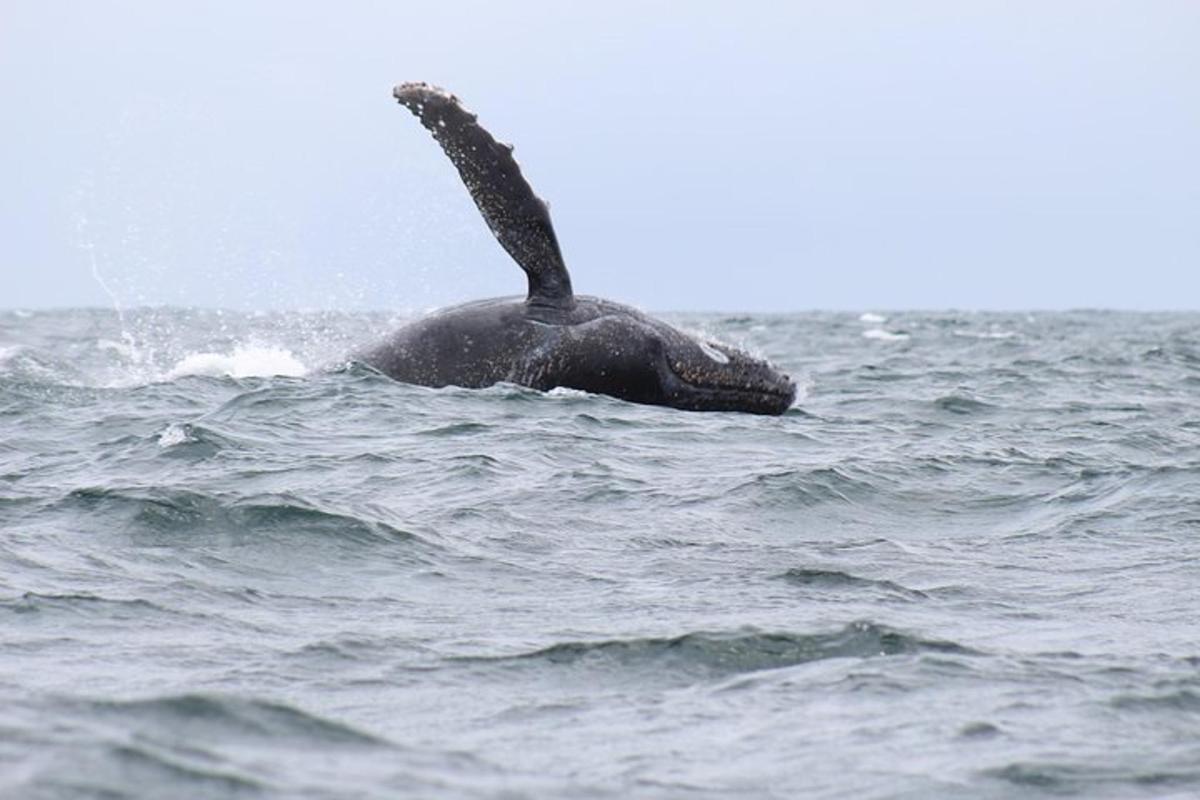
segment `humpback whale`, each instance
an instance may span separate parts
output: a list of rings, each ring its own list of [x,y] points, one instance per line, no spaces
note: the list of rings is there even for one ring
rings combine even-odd
[[[794,403],[796,384],[764,361],[722,343],[696,338],[630,307],[599,298],[575,295],[546,205],[525,180],[509,146],[494,139],[453,94],[420,82],[398,84],[392,94],[428,129],[454,165],[492,233],[527,276],[527,296],[476,301],[437,312],[406,325],[353,357],[398,381],[434,387],[453,385],[475,389],[504,381],[540,390],[566,387],[642,403],[688,410],[781,414]]]

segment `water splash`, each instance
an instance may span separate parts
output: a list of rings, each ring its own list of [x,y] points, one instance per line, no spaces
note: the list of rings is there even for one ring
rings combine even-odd
[[[260,376],[286,376],[297,377],[305,375],[309,370],[292,352],[284,348],[273,346],[244,346],[238,345],[232,353],[200,352],[189,354],[178,362],[166,375],[168,381],[191,375],[240,378]]]
[[[881,328],[874,328],[862,331],[862,336],[865,338],[883,341],[907,341],[910,337],[909,333],[888,331]]]
[[[80,211],[76,214],[76,227],[79,240],[79,246],[88,256],[91,276],[109,299],[120,328],[120,336],[127,354],[133,364],[142,364],[149,358],[129,328],[124,309],[117,293],[106,280],[102,273],[94,242],[88,231],[88,217]]]

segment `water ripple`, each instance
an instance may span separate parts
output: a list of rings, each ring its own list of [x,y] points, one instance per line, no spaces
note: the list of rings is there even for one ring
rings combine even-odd
[[[1196,537],[1200,526],[1200,318],[1196,314],[889,312],[678,316],[682,324],[769,355],[807,387],[799,406],[778,418],[677,412],[576,392],[406,387],[344,358],[397,323],[395,314],[303,314],[131,308],[122,320],[105,311],[71,310],[0,316],[0,795],[16,797],[547,797],[1191,797],[1197,790]],[[190,353],[250,353],[249,347],[287,351],[304,365],[334,364],[302,376],[168,376]],[[907,334],[903,341],[861,336],[867,327]]]
[[[611,672],[655,670],[670,674],[718,677],[794,666],[825,659],[848,658],[868,658],[927,652],[970,654],[972,650],[952,642],[924,638],[867,622],[856,622],[836,632],[811,634],[772,633],[749,630],[728,632],[697,632],[670,638],[639,638],[584,642],[563,642],[535,651],[514,656],[473,660],[560,667],[564,666]]]

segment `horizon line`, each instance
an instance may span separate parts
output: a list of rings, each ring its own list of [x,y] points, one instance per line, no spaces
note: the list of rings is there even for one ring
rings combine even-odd
[[[776,316],[796,314],[857,314],[873,313],[894,314],[917,313],[940,314],[955,313],[976,314],[1095,313],[1115,313],[1178,314],[1200,313],[1200,308],[1162,308],[1099,306],[1074,306],[1006,308],[975,308],[963,306],[892,308],[881,306],[832,307],[811,307],[786,310],[650,308],[626,303],[640,310],[666,314],[710,314]],[[116,314],[150,310],[186,310],[236,314],[281,313],[319,314],[324,313],[403,313],[426,314],[460,305],[456,303],[419,307],[364,307],[350,308],[297,306],[291,307],[243,308],[209,305],[143,304],[119,307],[94,305],[56,305],[0,306],[0,313],[38,313],[56,311],[96,311]]]

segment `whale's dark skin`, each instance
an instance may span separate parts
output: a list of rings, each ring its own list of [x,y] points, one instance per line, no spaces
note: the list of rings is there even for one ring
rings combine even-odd
[[[440,311],[411,323],[354,358],[399,381],[434,387],[453,385],[476,389],[504,381],[541,390],[564,387],[613,396],[625,400],[689,410],[781,414],[794,403],[795,385],[767,363],[724,344],[701,341],[630,307],[598,298],[574,295],[545,204],[531,191],[511,154],[512,147],[496,142],[449,93],[421,82],[397,85],[393,95],[429,129],[451,159],[495,236],[528,275],[528,297],[483,300]]]

